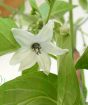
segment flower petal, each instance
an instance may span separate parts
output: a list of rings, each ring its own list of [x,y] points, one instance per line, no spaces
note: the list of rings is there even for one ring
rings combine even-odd
[[[45,42],[47,43],[41,43],[41,45],[44,51],[47,53],[54,55],[61,55],[68,52],[68,49],[62,49],[56,46],[50,42]]]
[[[37,36],[37,38],[38,38],[40,42],[51,40],[53,36],[54,21],[52,20],[51,20],[42,28]]]
[[[43,71],[47,76],[50,72],[51,60],[50,59],[47,54],[46,54],[42,52],[42,54],[39,54],[37,57],[37,61],[41,70],[43,70]]]
[[[16,52],[11,59],[10,64],[13,65],[20,63],[25,57],[26,56],[30,54],[30,53],[29,49],[25,48],[20,48],[20,49],[16,51]]]
[[[22,71],[26,69],[31,68],[35,63],[36,65],[36,54],[33,52],[31,52],[30,55],[26,56],[25,58],[21,63],[19,70]]]
[[[24,30],[15,28],[12,28],[12,32],[14,36],[14,37],[18,43],[22,46],[26,46],[31,44],[32,43],[34,38],[33,34]]]

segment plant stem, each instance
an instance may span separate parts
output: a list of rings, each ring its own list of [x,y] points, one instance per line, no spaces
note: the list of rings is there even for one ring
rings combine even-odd
[[[71,10],[69,14],[70,16],[69,15],[70,25],[70,29],[71,37],[72,47],[73,49],[74,43],[74,39],[73,41],[74,37],[74,31],[73,18],[73,10]],[[72,5],[72,0],[69,0],[70,5]]]
[[[71,41],[72,45],[72,51],[73,49],[74,51],[74,36],[75,38],[74,34],[74,30],[73,17],[73,10],[71,10],[69,14],[70,14],[69,21],[70,19],[70,29],[71,39],[72,43]],[[80,102],[82,105],[84,105],[84,99],[82,89],[79,89],[81,99]],[[69,0],[70,5],[73,5],[72,0]],[[82,23],[83,24],[85,21],[82,22]],[[72,56],[73,54],[73,50],[72,52]]]
[[[73,16],[73,12],[71,9],[70,14],[70,19],[69,17],[70,23],[70,35],[66,36],[66,37],[59,34],[60,33],[56,34],[57,44],[58,45],[62,47],[64,49],[68,49],[69,51],[69,52],[57,58],[58,62],[59,62],[58,65],[59,65],[58,68],[58,86],[57,91],[58,89],[57,100],[57,105],[83,105],[82,102],[81,98],[80,89],[76,73],[76,70],[74,65],[73,56],[72,58],[73,54],[73,51],[72,53],[74,42],[74,31]],[[69,0],[70,5],[72,5],[72,0]]]
[[[53,6],[56,0],[54,0],[53,3],[50,4],[50,8],[47,19],[46,18],[46,23],[47,23],[50,17],[50,15],[52,11]]]
[[[68,49],[69,51],[68,53],[61,56],[57,58],[58,62],[59,62],[58,65],[59,65],[58,68],[58,86],[57,90],[58,88],[57,105],[83,105],[80,98],[81,98],[79,85],[76,73],[76,70],[74,65],[73,56],[72,58],[73,54],[73,51],[72,53],[74,42],[74,33],[73,18],[73,12],[71,9],[70,14],[70,19],[69,17],[70,23],[70,35],[66,36],[67,37],[60,35],[56,34],[57,44],[58,45],[62,47],[64,49]],[[69,0],[70,5],[72,5],[72,0]],[[77,88],[74,88],[75,87]],[[76,97],[73,97],[74,96]]]
[[[46,20],[46,25],[50,17],[51,12],[52,10],[50,5],[50,8],[47,19]]]

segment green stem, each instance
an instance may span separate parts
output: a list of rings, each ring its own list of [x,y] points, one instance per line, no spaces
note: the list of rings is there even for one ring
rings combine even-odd
[[[83,105],[82,103],[80,91],[79,85],[76,73],[76,70],[74,65],[74,61],[72,56],[73,54],[72,49],[73,51],[74,39],[74,33],[73,18],[73,12],[71,9],[70,14],[70,34],[67,36],[66,37],[61,35],[58,33],[56,34],[57,46],[58,44],[61,48],[66,49],[70,50],[69,51],[68,53],[63,55],[59,57],[58,58],[59,65],[58,68],[59,69],[58,72],[59,70],[58,75],[58,89],[57,87],[58,92],[57,101],[57,105]],[[70,5],[72,5],[72,0],[69,0]]]
[[[46,20],[46,25],[48,21],[49,20],[52,9],[52,6],[50,6],[50,8],[47,19]]]
[[[74,40],[75,42],[74,37],[74,30],[73,17],[73,10],[71,10],[69,14],[70,14],[70,19],[69,17],[70,23],[70,31],[71,37],[72,49],[73,50],[74,50]],[[84,105],[84,101],[82,89],[80,89],[80,96],[81,100],[80,101],[82,105]],[[74,4],[72,2],[72,0],[69,0],[70,5]],[[85,22],[84,20],[82,24]],[[73,55],[73,51],[72,51],[72,55]]]
[[[73,11],[72,9],[69,13],[70,17],[69,15],[70,25],[70,31],[71,37],[72,47],[73,49],[74,43],[74,39],[73,41],[74,37],[74,30],[73,17]],[[69,0],[70,5],[72,5],[72,0]]]
[[[56,0],[54,0],[53,3],[50,4],[50,8],[47,19],[46,18],[46,23],[47,23],[50,17],[50,15],[52,11],[53,6]]]

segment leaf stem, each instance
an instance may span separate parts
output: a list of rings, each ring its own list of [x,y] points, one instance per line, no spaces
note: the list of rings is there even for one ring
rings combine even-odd
[[[84,18],[86,19],[83,19],[82,23],[81,21],[80,24],[79,23],[77,27],[79,28],[84,24],[85,24],[87,20],[88,22],[88,17]]]
[[[88,33],[83,31],[80,27],[78,30],[84,35],[88,37]]]
[[[83,42],[84,48],[86,45],[86,41],[85,40],[83,31],[80,29],[81,34]]]

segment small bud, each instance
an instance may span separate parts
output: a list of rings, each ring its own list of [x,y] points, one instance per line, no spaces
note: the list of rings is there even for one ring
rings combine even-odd
[[[70,29],[68,24],[63,24],[60,28],[60,34],[65,36],[68,35],[69,35],[69,29]]]

